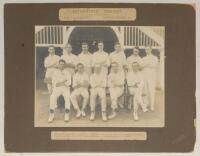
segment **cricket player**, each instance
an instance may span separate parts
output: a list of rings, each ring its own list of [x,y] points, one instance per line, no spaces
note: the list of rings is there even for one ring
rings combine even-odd
[[[158,61],[157,57],[152,54],[152,48],[149,46],[148,46],[145,48],[146,56],[142,58],[139,62],[140,67],[142,68],[143,76],[145,79],[145,87],[146,93],[148,100],[148,102],[150,106],[150,110],[153,111],[154,111],[155,99],[156,80],[156,69],[158,62]]]
[[[90,75],[92,72],[92,54],[87,50],[89,49],[88,44],[84,42],[83,44],[82,42],[82,51],[78,56],[78,58],[79,62],[83,64],[86,72],[88,73],[86,74]]]
[[[94,66],[94,72],[90,77],[91,92],[90,93],[90,103],[91,113],[90,120],[94,120],[95,118],[95,112],[96,102],[96,98],[99,97],[101,102],[102,120],[105,121],[107,120],[106,111],[106,93],[107,77],[108,76],[103,73],[102,74],[102,69],[100,65],[98,65],[98,64]]]
[[[66,65],[65,61],[61,59],[59,61],[58,69],[54,71],[53,75],[52,76],[52,93],[50,97],[50,115],[48,121],[48,122],[52,122],[54,118],[54,111],[57,106],[57,101],[58,97],[62,95],[64,97],[65,103],[65,112],[64,121],[68,121],[69,119],[70,101],[70,93],[71,77],[70,73],[65,70],[64,69]]]
[[[122,49],[120,43],[116,42],[118,43],[115,43],[115,47],[114,45],[115,51],[111,53],[109,57],[110,57],[110,63],[115,62],[117,62],[119,65],[119,70],[123,70],[126,64],[126,57],[123,50]]]
[[[50,81],[51,81],[53,73],[56,69],[59,62],[60,57],[55,54],[55,47],[52,45],[48,47],[48,49],[49,55],[45,58],[44,62],[44,66],[46,69],[45,80],[44,80],[45,82]],[[51,83],[47,83],[48,92],[51,94],[52,92],[52,85]]]
[[[116,110],[118,107],[118,103],[117,105],[119,97],[121,97],[123,95],[124,91],[125,77],[124,72],[119,70],[119,66],[117,62],[113,62],[111,65],[111,72],[108,76],[108,85],[110,93],[111,101],[111,110],[112,108],[111,114],[107,117],[110,119],[114,118],[117,115]]]
[[[132,69],[127,73],[126,77],[128,88],[129,94],[133,96],[133,114],[134,120],[138,121],[138,110],[139,106],[141,106],[143,111],[144,112],[148,111],[145,104],[143,103],[142,94],[143,89],[144,85],[144,81],[142,75],[141,76],[141,71],[139,70],[139,66],[138,62],[133,62],[132,65]]]
[[[74,90],[73,91],[71,94],[71,101],[73,105],[77,112],[76,116],[77,118],[81,116],[81,114],[84,118],[86,116],[85,111],[86,106],[88,102],[89,96],[88,89],[90,81],[89,78],[88,74],[84,71],[84,65],[82,63],[78,63],[77,66],[77,72],[73,77],[73,84],[72,86]],[[78,96],[82,96],[83,100],[82,107],[80,110],[77,100],[77,99]]]
[[[127,58],[126,63],[127,69],[130,70],[132,69],[132,64],[133,62],[137,62],[141,61],[141,57],[139,56],[139,52],[140,52],[138,47],[134,47],[132,51],[132,55]]]
[[[108,53],[104,51],[104,44],[102,41],[98,43],[98,51],[96,51],[93,55],[92,62],[92,66],[96,65],[94,64],[99,64],[102,68],[102,73],[106,75],[108,74],[108,68],[110,65],[109,57]]]
[[[67,43],[63,49],[63,56],[62,54],[61,59],[65,60],[66,64],[66,65],[65,69],[69,72],[70,72],[71,75],[74,75],[75,71],[75,68],[78,62],[78,59],[76,55],[72,54],[72,48],[71,44]]]

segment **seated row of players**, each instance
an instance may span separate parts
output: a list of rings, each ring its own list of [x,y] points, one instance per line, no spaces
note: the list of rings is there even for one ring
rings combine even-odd
[[[133,95],[133,115],[135,120],[138,120],[138,116],[137,111],[140,104],[144,112],[148,110],[143,102],[142,93],[145,86],[147,92],[148,102],[151,110],[154,110],[155,92],[155,69],[157,62],[157,58],[151,54],[151,47],[147,47],[146,50],[147,56],[141,59],[139,55],[139,48],[133,48],[133,55],[132,55],[126,59],[125,53],[121,51],[121,47],[119,43],[115,44],[115,51],[109,55],[103,51],[103,44],[101,41],[98,45],[99,50],[92,55],[88,50],[88,45],[85,43],[82,44],[82,52],[77,56],[72,54],[72,48],[70,44],[67,44],[61,57],[55,55],[55,48],[52,46],[49,47],[49,56],[45,59],[46,75],[46,79],[50,79],[52,81],[48,81],[48,89],[51,94],[50,99],[50,111],[49,122],[52,122],[54,118],[54,111],[57,106],[57,98],[61,95],[63,95],[65,102],[65,121],[69,121],[70,99],[77,112],[76,116],[78,117],[86,115],[84,110],[89,101],[91,111],[90,120],[95,120],[95,108],[97,95],[98,97],[99,95],[101,103],[102,118],[105,122],[107,118],[106,110],[107,108],[106,101],[106,87],[109,87],[109,89],[111,100],[111,105],[112,111],[108,118],[111,119],[116,116],[117,102],[119,97],[123,94],[124,90],[125,78],[128,86],[129,94]],[[77,100],[78,95],[83,97],[82,106],[80,109]],[[108,76],[108,69],[111,65],[111,71]],[[70,94],[70,89],[71,83],[73,90]],[[145,80],[145,74],[149,77]],[[89,95],[88,88],[90,88],[90,97]],[[76,75],[75,72],[77,68]],[[127,74],[125,71],[127,69]]]

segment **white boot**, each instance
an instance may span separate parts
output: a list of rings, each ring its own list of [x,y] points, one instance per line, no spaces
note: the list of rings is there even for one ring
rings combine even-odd
[[[50,123],[53,121],[54,117],[54,113],[50,113],[48,121]]]
[[[133,114],[134,120],[137,121],[138,121],[139,117],[138,119],[138,113],[134,111]]]
[[[83,110],[82,109],[81,113],[84,118],[86,115],[85,111]]]
[[[69,121],[69,113],[65,113],[64,120],[65,122]]]
[[[95,112],[91,112],[90,119],[92,122],[95,118]]]
[[[148,112],[148,109],[146,108],[141,109],[144,111],[142,112]]]
[[[111,116],[110,114],[108,117],[108,119],[113,119],[117,114],[115,110],[112,110]]]
[[[107,121],[107,117],[105,112],[102,112],[102,119],[103,121]]]
[[[76,118],[79,118],[81,116],[81,112],[82,111],[78,110],[77,109]]]

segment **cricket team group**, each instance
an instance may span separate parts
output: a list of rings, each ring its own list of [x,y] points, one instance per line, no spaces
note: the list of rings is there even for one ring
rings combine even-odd
[[[128,87],[128,94],[132,97],[133,119],[137,121],[139,119],[138,112],[139,106],[146,113],[149,109],[154,112],[156,80],[156,69],[158,62],[158,58],[152,54],[152,50],[151,46],[145,47],[145,56],[141,58],[139,54],[141,50],[137,47],[133,47],[131,56],[126,58],[125,54],[121,47],[120,43],[115,43],[114,47],[115,51],[110,54],[104,51],[104,42],[98,42],[98,50],[92,54],[90,53],[88,44],[84,42],[80,45],[82,50],[80,54],[76,55],[72,54],[72,47],[68,42],[63,49],[63,55],[61,56],[56,55],[54,46],[49,46],[48,49],[49,55],[44,60],[44,65],[46,69],[45,77],[44,81],[47,85],[48,90],[50,97],[50,101],[49,110],[50,110],[48,122],[52,122],[54,119],[54,114],[57,107],[57,98],[62,95],[65,101],[65,110],[64,121],[69,121],[70,115],[70,107],[73,106],[76,111],[76,117],[78,118],[87,116],[86,115],[85,109],[88,104],[90,107],[90,121],[95,120],[95,110],[98,96],[101,107],[101,112],[102,120],[105,121],[110,120],[116,117],[118,111],[118,107],[122,104],[122,100],[120,100],[124,93],[124,87]],[[111,103],[111,110],[108,115],[108,107],[106,97],[107,92],[110,97]]]

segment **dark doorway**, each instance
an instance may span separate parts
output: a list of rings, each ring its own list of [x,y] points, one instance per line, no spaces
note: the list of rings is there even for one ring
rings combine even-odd
[[[70,36],[68,41],[72,46],[74,55],[75,54],[79,54],[81,51],[81,43],[83,42],[87,42],[89,45],[89,49],[91,53],[97,51],[97,45],[98,41],[103,41],[104,43],[104,50],[109,53],[113,51],[114,51],[114,43],[118,41],[118,39],[115,33],[111,28],[107,27],[75,27]]]

